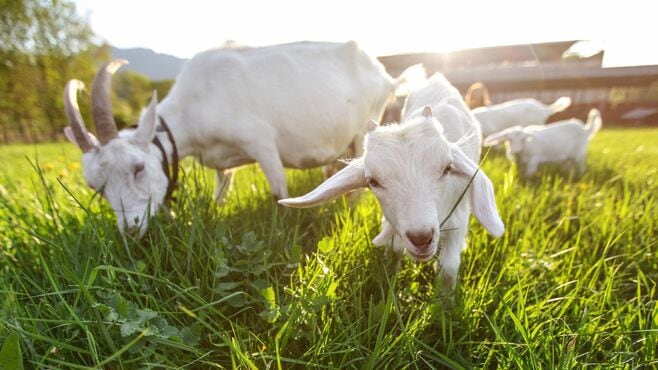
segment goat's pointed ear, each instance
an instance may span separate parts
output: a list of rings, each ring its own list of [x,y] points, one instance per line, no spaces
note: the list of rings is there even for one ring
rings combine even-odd
[[[65,126],[63,132],[67,140],[73,144],[79,147],[80,147],[80,145],[77,141],[74,134],[72,128],[69,126]],[[90,141],[95,147],[99,147],[100,143],[96,137],[96,136],[88,132],[87,131],[87,135]]]
[[[278,203],[282,205],[297,208],[307,208],[325,203],[343,194],[366,186],[365,172],[360,160],[357,160],[352,162],[307,194],[299,197],[278,200]]]
[[[507,140],[507,131],[503,131],[487,136],[483,141],[483,145],[484,147],[488,147],[496,145]]]
[[[142,116],[134,135],[134,139],[137,145],[144,149],[148,148],[148,146],[153,139],[157,121],[157,92],[154,90],[152,97],[151,102]]]
[[[493,185],[482,169],[479,170],[476,164],[468,158],[458,146],[454,145],[452,152],[454,160],[454,165],[458,173],[463,176],[470,178],[474,176],[471,186],[470,193],[471,206],[475,215],[478,220],[492,236],[498,237],[503,234],[505,227],[498,213],[495,201],[494,190]]]

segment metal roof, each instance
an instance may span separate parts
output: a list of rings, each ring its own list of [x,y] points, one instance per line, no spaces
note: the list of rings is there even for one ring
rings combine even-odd
[[[563,60],[561,54],[577,41],[567,41],[551,43],[507,46],[472,49],[446,53],[428,53],[386,56],[379,58],[391,75],[396,76],[409,66],[421,62],[429,73],[441,72],[458,88],[463,91],[474,82],[481,81],[491,88],[507,90],[524,89],[536,89],[583,88],[648,85],[658,80],[658,65],[646,66],[601,68],[603,53],[599,53],[589,58]]]

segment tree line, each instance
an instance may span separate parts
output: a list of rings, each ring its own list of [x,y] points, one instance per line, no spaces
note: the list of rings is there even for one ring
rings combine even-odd
[[[90,85],[97,68],[110,59],[110,46],[97,39],[87,22],[78,15],[74,4],[70,1],[54,0],[0,0],[0,129],[3,143],[53,141],[61,139],[63,127],[68,124],[63,108],[63,89],[69,78],[81,79],[89,87],[79,97],[80,107],[85,120],[93,131],[90,103]],[[157,89],[159,98],[164,97],[173,81],[151,81],[145,76],[129,71],[122,71],[113,81],[114,92],[113,103],[115,118],[119,127],[135,123],[143,106],[147,103],[152,91]]]

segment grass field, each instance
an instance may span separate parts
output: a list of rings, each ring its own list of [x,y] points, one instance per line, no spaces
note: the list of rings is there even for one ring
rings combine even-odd
[[[503,238],[493,239],[473,220],[455,297],[447,298],[440,293],[432,262],[420,264],[386,253],[369,242],[379,232],[380,209],[368,191],[354,200],[342,199],[324,207],[302,210],[279,208],[272,200],[263,174],[253,165],[240,171],[225,206],[217,206],[212,199],[214,176],[191,161],[185,161],[183,182],[171,211],[158,215],[144,241],[122,240],[107,204],[88,189],[81,177],[78,149],[68,144],[0,147],[0,344],[5,342],[0,361],[22,363],[27,368],[260,368],[488,368],[545,369],[595,367],[632,369],[658,367],[658,256],[658,130],[602,130],[590,146],[587,174],[576,180],[554,168],[542,168],[541,177],[519,181],[516,168],[499,155],[490,155],[483,167],[496,187],[497,203],[507,228]],[[301,194],[322,181],[320,170],[287,172],[291,195]]]

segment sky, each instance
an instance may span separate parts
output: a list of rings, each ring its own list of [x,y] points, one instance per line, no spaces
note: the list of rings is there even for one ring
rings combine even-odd
[[[604,66],[658,64],[658,45],[655,41],[655,12],[649,0],[600,1],[579,0],[532,1],[528,0],[463,0],[437,1],[403,0],[398,1],[342,0],[318,1],[272,0],[266,1],[244,0],[184,0],[74,0],[81,16],[89,21],[94,32],[102,39],[119,48],[141,47],[187,59],[198,52],[222,45],[227,39],[253,46],[269,45],[303,40],[326,41],[355,40],[372,55],[386,55],[413,52],[439,52],[477,47],[572,40],[593,40],[606,48]]]

